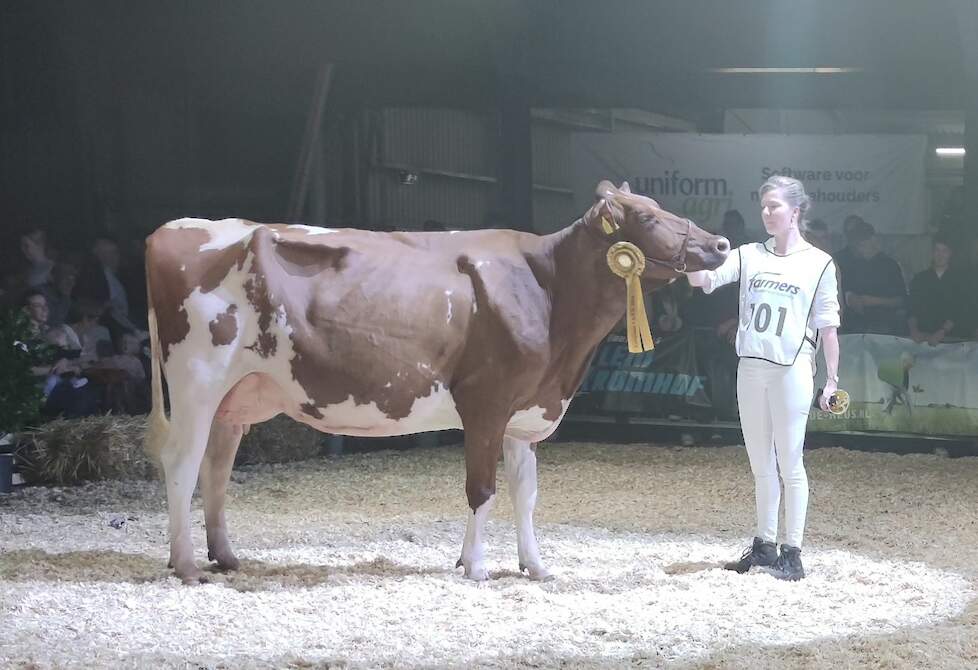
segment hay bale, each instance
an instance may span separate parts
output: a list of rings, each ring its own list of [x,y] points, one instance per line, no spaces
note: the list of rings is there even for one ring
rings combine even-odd
[[[59,419],[18,435],[17,459],[23,476],[28,483],[72,484],[84,481],[108,479],[151,479],[156,477],[156,467],[145,455],[142,446],[146,425],[146,416],[106,415],[72,419]]]
[[[279,415],[263,423],[252,425],[249,431],[243,438],[235,461],[236,465],[267,463],[281,463],[314,458],[320,455],[325,435],[284,415]]]
[[[143,451],[143,440],[146,428],[146,416],[106,415],[74,419],[58,419],[18,435],[17,459],[22,474],[28,483],[74,484],[85,481],[109,479],[153,479],[159,476],[156,465]],[[254,425],[243,439],[236,460],[236,465],[289,462],[319,456],[324,435],[283,415],[261,424]]]

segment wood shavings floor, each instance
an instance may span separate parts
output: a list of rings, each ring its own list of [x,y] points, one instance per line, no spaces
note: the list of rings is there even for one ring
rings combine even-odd
[[[172,668],[361,667],[790,667],[953,668],[978,666],[978,571],[978,460],[819,449],[806,453],[812,497],[804,558],[809,577],[794,585],[760,573],[741,576],[718,569],[719,562],[735,558],[751,538],[753,484],[743,448],[687,448],[561,443],[541,445],[537,522],[542,554],[558,578],[537,584],[516,573],[515,535],[503,476],[489,533],[489,566],[494,578],[483,585],[469,582],[452,568],[460,550],[466,513],[461,449],[448,448],[376,453],[286,465],[249,467],[235,472],[229,492],[229,528],[243,568],[201,587],[183,587],[166,571],[166,518],[161,485],[155,482],[107,482],[72,488],[27,488],[0,499],[0,667]],[[195,535],[200,561],[205,556],[202,514],[195,504]]]

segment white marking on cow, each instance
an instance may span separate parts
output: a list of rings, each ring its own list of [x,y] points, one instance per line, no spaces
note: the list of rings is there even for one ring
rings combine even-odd
[[[429,395],[415,399],[407,416],[397,419],[392,419],[380,409],[375,401],[358,405],[351,395],[343,402],[317,408],[323,417],[314,422],[327,432],[347,432],[359,436],[392,436],[437,430],[456,429],[461,428],[461,421],[451,391],[440,381],[433,384]]]
[[[164,224],[166,228],[175,229],[199,229],[207,231],[210,235],[210,240],[199,247],[199,251],[215,250],[224,249],[241,242],[249,237],[261,226],[239,219],[225,219],[217,221],[211,221],[200,219],[184,218]]]
[[[239,270],[235,264],[215,290],[204,294],[198,287],[182,304],[187,315],[189,330],[184,340],[173,346],[166,367],[166,375],[185,388],[199,388],[201,384],[206,386],[205,396],[221,399],[231,387],[251,372],[268,374],[285,393],[286,400],[298,406],[311,400],[293,377],[291,363],[294,353],[291,343],[292,328],[289,324],[284,306],[280,305],[273,312],[268,331],[275,339],[275,353],[267,358],[247,348],[258,340],[260,316],[249,301],[245,285],[254,275],[252,271],[254,256],[250,252]],[[237,327],[235,336],[229,346],[214,347],[209,324],[233,304],[239,306],[235,316]],[[186,398],[189,403],[197,402],[192,398]]]
[[[453,307],[452,303],[451,298],[453,292],[450,290],[445,290],[445,294],[447,298],[448,306],[447,317],[446,322],[450,323],[452,318],[453,312]]]
[[[496,496],[492,495],[468,517],[461,558],[463,564],[465,576],[476,581],[486,581],[489,576],[485,564],[485,528],[486,522],[494,506]]]
[[[504,451],[504,464],[516,523],[519,564],[521,570],[526,570],[531,578],[537,580],[547,580],[551,575],[540,557],[538,544],[534,532],[532,519],[537,497],[537,466],[536,455],[529,442],[516,440],[506,436],[503,443]]]
[[[301,224],[293,224],[288,226],[288,229],[295,229],[304,231],[310,235],[318,235],[329,234],[339,232],[335,229],[318,227]]]
[[[555,420],[545,418],[546,409],[538,406],[516,412],[511,418],[506,427],[505,435],[518,440],[524,440],[530,442],[538,442],[550,436],[559,424],[571,401],[562,399],[562,406],[560,416]]]

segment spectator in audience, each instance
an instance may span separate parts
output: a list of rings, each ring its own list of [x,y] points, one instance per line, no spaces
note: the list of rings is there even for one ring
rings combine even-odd
[[[149,410],[149,389],[146,381],[147,375],[146,368],[140,358],[140,344],[132,335],[120,334],[115,344],[108,329],[99,322],[102,311],[100,305],[84,300],[79,306],[80,321],[74,325],[82,344],[82,358],[87,376],[100,383],[105,390],[103,405],[104,409],[118,412],[141,413]]]
[[[35,290],[28,293],[24,300],[24,308],[32,331],[37,338],[69,350],[81,351],[81,344],[77,335],[71,327],[65,324],[54,327],[49,323],[49,308],[45,294],[39,290]]]
[[[49,256],[46,234],[42,228],[33,227],[20,236],[20,246],[24,261],[24,283],[28,289],[36,289],[50,283],[54,262]]]
[[[47,299],[49,314],[48,322],[50,326],[58,326],[64,324],[69,317],[73,303],[72,297],[77,277],[77,270],[74,266],[64,263],[59,263],[54,266],[52,274],[52,283],[44,287],[44,292]]]
[[[940,234],[934,237],[932,248],[932,263],[930,268],[915,275],[911,282],[908,325],[911,338],[917,343],[926,342],[933,346],[949,338],[966,338],[970,336],[973,326],[969,307],[963,300],[969,293],[965,274],[952,265],[952,248],[948,239]]]
[[[832,255],[840,274],[843,278],[852,271],[854,265],[858,263],[859,256],[855,249],[856,243],[853,239],[853,234],[856,229],[861,227],[866,223],[859,215],[847,215],[843,222],[843,233],[846,244],[844,248]]]
[[[33,371],[42,389],[45,400],[43,411],[44,415],[76,417],[97,413],[99,393],[82,374],[82,367],[79,358],[81,346],[77,336],[69,326],[50,327],[48,323],[48,308],[45,296],[39,291],[33,291],[25,297],[24,308],[35,336],[56,348],[51,364],[35,366]]]
[[[125,251],[123,255],[119,274],[119,278],[127,293],[127,302],[132,321],[145,332],[146,328],[146,315],[148,311],[145,263],[145,239],[137,238],[128,241],[124,247]],[[148,338],[148,333],[142,339]]]
[[[148,336],[147,331],[137,325],[131,317],[127,290],[120,279],[121,261],[118,244],[107,237],[98,237],[92,247],[93,260],[79,278],[76,296],[80,299],[93,300],[105,308],[103,322],[111,332],[134,334],[141,340]]]
[[[78,305],[77,313],[80,319],[72,326],[81,341],[82,359],[88,361],[93,361],[114,355],[115,352],[110,332],[100,321],[103,310],[101,306],[91,300],[81,300]]]
[[[687,302],[692,292],[688,284],[684,279],[672,283],[646,296],[646,300],[649,304],[652,330],[653,336],[657,338],[663,336],[676,333],[682,330],[685,325],[685,314]]]
[[[873,226],[861,220],[852,228],[849,239],[859,260],[847,270],[841,269],[846,308],[842,325],[846,332],[900,335],[906,331],[906,315],[905,311],[906,289],[901,269],[896,261],[882,252]]]
[[[827,226],[823,219],[813,219],[808,225],[804,237],[808,242],[817,248],[830,254],[832,253],[831,237]]]
[[[729,240],[733,250],[739,246],[749,241],[746,232],[745,220],[739,210],[732,209],[726,211],[723,216],[723,220],[721,226],[721,234]]]

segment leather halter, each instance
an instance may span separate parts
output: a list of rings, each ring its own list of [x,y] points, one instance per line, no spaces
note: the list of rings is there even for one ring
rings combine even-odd
[[[692,226],[692,222],[687,218],[685,221],[687,226],[681,247],[675,256],[669,260],[663,260],[649,257],[643,253],[646,263],[666,268],[676,273],[681,274],[686,272],[686,258],[689,240]],[[614,237],[616,233],[620,232],[620,227],[613,232],[609,234],[592,230],[592,225],[585,221],[585,228],[589,230],[592,234],[596,236],[600,235],[601,239],[607,240]]]

